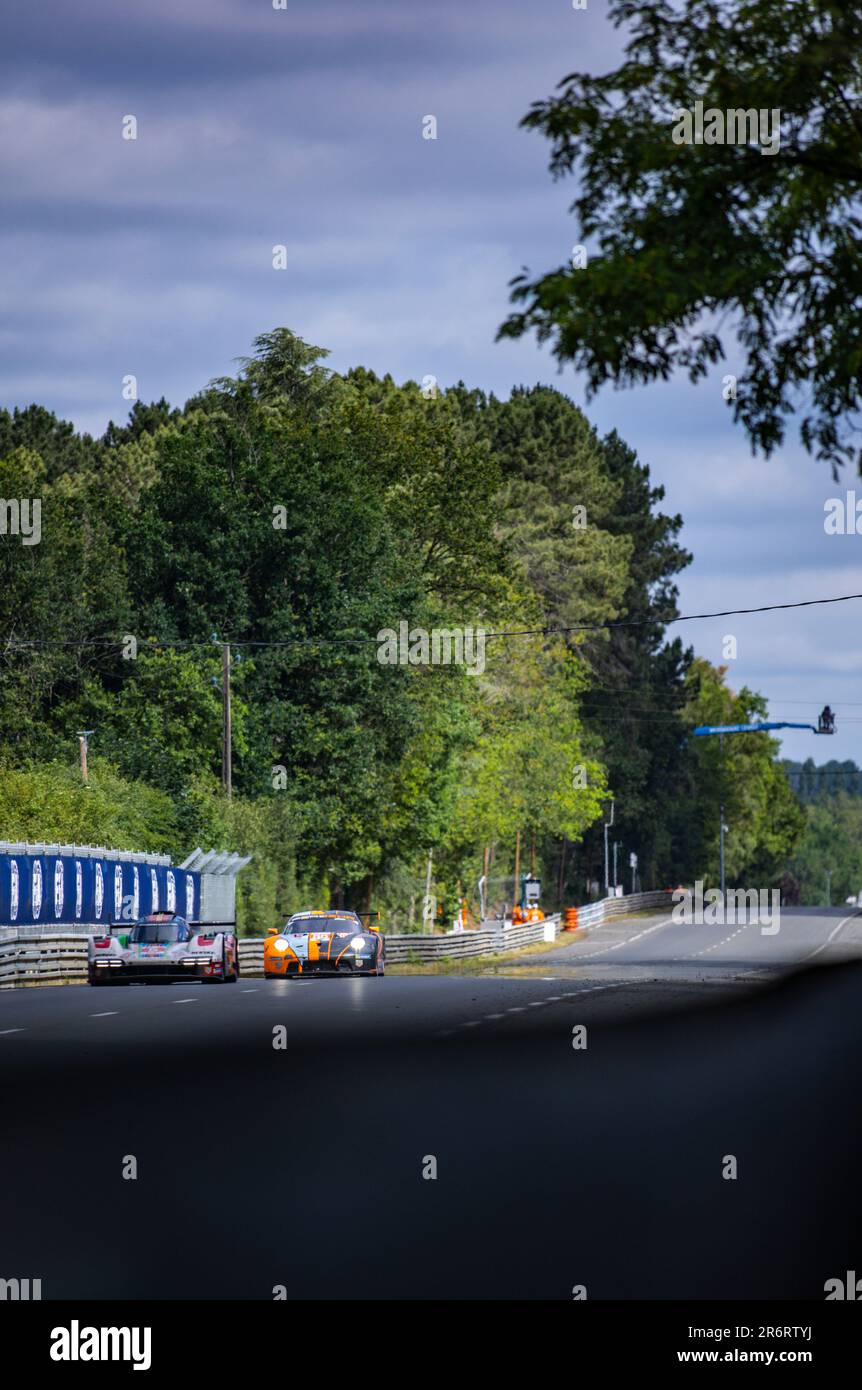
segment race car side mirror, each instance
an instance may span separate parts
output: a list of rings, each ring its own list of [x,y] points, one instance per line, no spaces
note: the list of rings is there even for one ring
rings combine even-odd
[[[273,926],[268,929],[268,936],[277,936],[279,928]]]

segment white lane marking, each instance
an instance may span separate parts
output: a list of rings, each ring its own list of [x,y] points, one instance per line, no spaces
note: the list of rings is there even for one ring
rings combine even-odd
[[[543,1007],[552,1002],[560,1002],[564,999],[575,999],[596,992],[605,992],[630,986],[628,981],[617,981],[602,985],[602,984],[589,985],[563,996],[551,996],[539,1001],[530,1001],[524,1006],[512,1006],[503,1013],[496,1013],[485,1015],[476,1020],[463,1021],[451,1029],[441,1030],[436,1033],[437,1038],[446,1038],[454,1036],[458,1031],[480,1026],[483,1021],[499,1021],[504,1019],[507,1014],[525,1012],[528,1008]]]
[[[709,953],[717,949],[735,938],[750,925],[760,925],[760,918],[756,918],[744,923],[735,931],[726,937],[699,951],[680,958],[675,957],[673,959],[692,960]]]
[[[524,1012],[527,1008],[544,1007],[552,1002],[560,1002],[564,999],[575,999],[596,992],[605,992],[628,987],[628,981],[618,981],[605,984],[589,985],[563,996],[550,996],[540,1001],[531,1001],[525,1006],[514,1006],[506,1010],[506,1014]],[[487,1014],[480,1020],[463,1023],[457,1026],[461,1028],[474,1027],[483,1021],[498,1021],[505,1018],[505,1014]],[[455,1030],[448,1030],[437,1035],[441,1037],[450,1036]]]
[[[674,918],[670,917],[614,945],[603,947],[596,951],[573,956],[572,960],[579,962],[623,948],[661,928],[672,924]]]
[[[96,1018],[111,1016],[116,1016],[119,1011],[108,1011],[104,1012],[96,1013],[89,1016]]]
[[[808,955],[801,958],[803,962],[812,959],[831,944],[842,928],[850,921],[862,915],[862,911],[858,910],[841,920],[824,942]]]
[[[21,1032],[26,1030],[22,1028],[11,1028],[13,1029],[0,1030],[0,1036],[13,1034]]]
[[[248,994],[258,992],[260,992],[256,989],[244,989],[241,993]]]
[[[198,1002],[197,999],[191,998],[185,999],[180,999],[172,1001],[176,1004],[185,1004],[193,1002]]]
[[[755,916],[740,926],[731,934],[710,946],[683,958],[692,960],[712,952],[731,941],[750,926],[760,926],[760,916]],[[830,945],[844,926],[854,918],[862,915],[858,910],[840,921],[829,935],[826,941],[822,943],[807,955],[799,958],[798,964],[804,963],[818,955]]]

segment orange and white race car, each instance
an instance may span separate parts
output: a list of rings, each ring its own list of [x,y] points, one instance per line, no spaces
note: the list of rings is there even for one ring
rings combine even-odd
[[[372,926],[365,927],[358,913],[346,910],[331,909],[318,911],[305,911],[293,914],[283,928],[272,927],[264,944],[264,974],[266,978],[336,974],[384,976],[385,941],[377,928]]]

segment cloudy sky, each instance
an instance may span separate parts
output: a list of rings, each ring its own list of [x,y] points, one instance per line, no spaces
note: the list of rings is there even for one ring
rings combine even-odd
[[[585,405],[583,383],[532,342],[494,343],[508,306],[508,280],[525,265],[536,272],[561,265],[579,237],[568,209],[575,187],[551,182],[543,138],[517,130],[519,118],[569,71],[611,68],[622,46],[599,0],[576,12],[570,0],[413,0],[285,0],[164,0],[121,6],[108,0],[49,1],[6,13],[0,61],[0,176],[4,191],[0,285],[0,405],[40,402],[93,433],[126,416],[122,378],[132,372],[143,400],[164,396],[177,405],[249,350],[254,335],[280,324],[329,349],[336,370],[360,363],[402,379],[433,373],[443,385],[460,379],[506,395],[513,384],[549,381]],[[601,395],[586,408],[601,432],[616,426],[667,488],[667,505],[685,516],[684,541],[696,558],[680,582],[682,612],[744,607],[862,591],[862,536],[825,535],[823,502],[854,487],[852,476],[838,484],[793,441],[773,460],[754,459],[721,398],[721,376],[734,368],[733,357],[703,385],[682,381]],[[829,741],[794,732],[784,738],[787,757],[862,757],[862,602],[800,611],[684,624],[679,630],[707,658],[720,662],[725,634],[738,638],[730,680],[766,693],[774,717],[809,721],[827,700],[839,713],[840,733]],[[275,244],[287,246],[287,270],[271,267]],[[421,138],[426,115],[437,117],[437,140]],[[137,120],[137,140],[122,139],[123,119]]]

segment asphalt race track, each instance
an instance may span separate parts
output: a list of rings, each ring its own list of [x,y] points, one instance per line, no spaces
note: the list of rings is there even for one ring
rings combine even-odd
[[[43,1298],[270,1298],[280,1284],[291,1298],[571,1298],[573,1285],[585,1285],[589,1298],[822,1298],[825,1280],[862,1267],[862,1129],[856,1072],[862,1043],[862,919],[843,910],[784,909],[778,934],[764,935],[757,922],[721,927],[678,926],[665,917],[635,917],[492,974],[280,981],[242,978],[236,986],[62,987],[8,991],[0,995],[0,1049],[2,1274],[42,1279]],[[576,1026],[587,1025],[586,1049],[571,1046]],[[728,1155],[738,1162],[735,1181],[721,1176]],[[137,1159],[137,1179],[122,1178],[128,1155]],[[422,1178],[434,1155],[438,1177]]]

